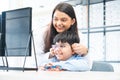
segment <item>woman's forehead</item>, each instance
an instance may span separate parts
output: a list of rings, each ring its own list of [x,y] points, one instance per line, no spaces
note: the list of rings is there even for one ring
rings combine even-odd
[[[58,10],[56,10],[53,16],[55,18],[70,18],[67,14]]]

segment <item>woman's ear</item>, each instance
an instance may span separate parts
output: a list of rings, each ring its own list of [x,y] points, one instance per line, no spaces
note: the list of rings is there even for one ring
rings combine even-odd
[[[76,20],[75,19],[74,17],[72,20],[72,26],[74,24]]]

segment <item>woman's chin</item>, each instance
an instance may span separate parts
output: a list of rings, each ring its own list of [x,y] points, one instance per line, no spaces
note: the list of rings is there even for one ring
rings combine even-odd
[[[64,32],[64,30],[57,30],[58,33]]]

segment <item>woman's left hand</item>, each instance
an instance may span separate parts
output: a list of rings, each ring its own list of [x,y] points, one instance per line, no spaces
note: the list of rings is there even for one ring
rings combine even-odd
[[[83,56],[87,54],[88,52],[88,51],[87,47],[79,43],[74,43],[73,45],[72,43],[72,48],[74,52]]]

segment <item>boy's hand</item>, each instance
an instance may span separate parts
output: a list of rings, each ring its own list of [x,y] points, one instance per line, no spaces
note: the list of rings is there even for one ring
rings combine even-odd
[[[60,67],[62,66],[56,65],[51,64],[53,63],[47,63],[49,64],[45,64],[45,66],[41,68],[44,68],[40,70],[47,71],[62,71],[64,70]]]
[[[50,48],[50,53],[49,58],[52,58],[54,55],[55,57],[54,48]]]

